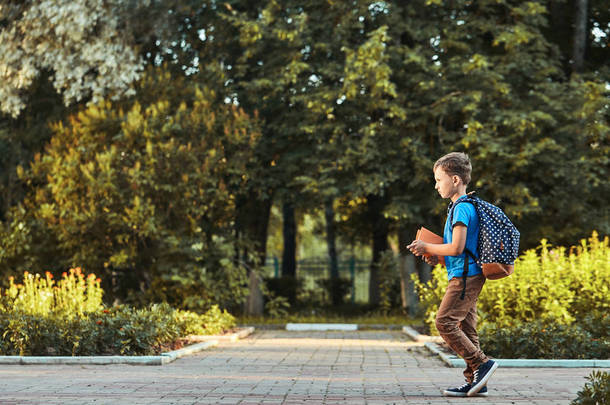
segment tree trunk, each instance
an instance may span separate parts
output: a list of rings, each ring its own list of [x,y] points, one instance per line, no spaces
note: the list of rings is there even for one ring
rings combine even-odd
[[[417,311],[418,298],[415,289],[415,285],[411,278],[411,274],[416,274],[415,263],[415,256],[408,251],[406,247],[413,239],[413,233],[409,227],[402,227],[399,231],[398,235],[399,243],[399,265],[401,284],[401,292],[402,308],[404,313],[407,313],[411,316],[415,316]]]
[[[383,210],[387,202],[385,198],[373,195],[367,196],[367,204],[368,218],[372,225],[372,260],[370,268],[369,293],[369,303],[375,307],[379,305],[380,301],[379,270],[379,266],[382,253],[389,249],[388,240],[389,229],[388,222],[383,215]]]
[[[266,257],[266,247],[268,227],[271,205],[271,198],[263,200],[258,199],[255,193],[250,193],[237,199],[236,229],[236,234],[240,236],[247,241],[254,242],[256,251],[255,254],[256,260],[252,260],[251,256],[247,250],[243,250],[242,259],[248,267],[249,271],[248,275],[249,279],[249,294],[244,304],[244,312],[248,315],[254,315],[259,316],[263,314],[264,305],[261,287],[261,280],[260,276],[256,270],[258,266],[264,264]]]
[[[573,6],[573,2],[567,2],[555,0],[548,3],[549,15],[548,13],[549,22],[549,26],[544,30],[545,36],[551,40],[559,46],[561,55],[562,69],[567,76],[572,72],[573,67],[572,63],[573,43]]]
[[[572,63],[573,61],[573,72],[578,73],[582,72],[584,67],[584,60],[587,41],[587,16],[588,0],[576,0],[575,3],[576,10],[575,11],[574,37]]]
[[[296,229],[294,203],[290,201],[288,201],[283,204],[283,236],[284,242],[283,257],[281,269],[282,277],[296,277]]]
[[[425,283],[431,280],[432,278],[432,267],[419,258],[415,258],[414,260],[416,272],[418,273],[419,278],[421,282]]]
[[[330,266],[331,297],[333,306],[337,306],[343,304],[343,299],[342,292],[340,288],[340,277],[338,267],[338,262],[336,248],[335,226],[334,219],[333,199],[328,199],[325,203],[326,234],[329,258]]]

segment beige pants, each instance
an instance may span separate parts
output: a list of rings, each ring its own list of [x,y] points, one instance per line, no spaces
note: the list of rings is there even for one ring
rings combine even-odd
[[[460,299],[463,287],[463,281],[462,277],[451,279],[438,310],[436,318],[436,327],[444,341],[461,357],[465,360],[467,366],[464,372],[465,379],[471,384],[473,377],[473,372],[482,364],[486,362],[489,358],[480,350],[478,335],[476,330],[477,322],[476,304],[480,293],[485,282],[485,278],[482,274],[467,278],[466,289],[464,300]]]

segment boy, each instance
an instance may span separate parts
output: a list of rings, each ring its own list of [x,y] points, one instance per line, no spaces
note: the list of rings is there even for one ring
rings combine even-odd
[[[424,260],[431,265],[437,265],[439,256],[445,256],[446,267],[448,274],[449,284],[436,315],[436,326],[442,338],[453,350],[465,360],[467,366],[464,372],[466,384],[456,388],[450,388],[443,391],[444,396],[487,396],[486,383],[499,365],[481,352],[476,328],[477,322],[476,303],[485,281],[482,271],[473,258],[466,254],[466,249],[476,256],[479,231],[479,220],[474,206],[470,203],[455,204],[466,195],[466,189],[471,177],[471,164],[467,155],[463,153],[453,152],[438,159],[433,168],[436,183],[435,188],[442,198],[451,199],[448,210],[448,215],[444,230],[443,244],[432,244],[416,240],[406,247],[417,256],[431,254]],[[468,269],[465,294],[462,275],[465,269],[464,260],[468,260]]]

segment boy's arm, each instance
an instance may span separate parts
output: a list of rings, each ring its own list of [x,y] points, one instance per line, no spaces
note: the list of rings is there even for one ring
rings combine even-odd
[[[424,254],[429,254],[439,256],[456,256],[462,254],[465,248],[467,233],[467,227],[460,222],[454,225],[452,233],[452,242],[448,244],[433,244],[424,242],[420,240],[416,240],[406,247],[412,252],[415,256],[420,256]]]

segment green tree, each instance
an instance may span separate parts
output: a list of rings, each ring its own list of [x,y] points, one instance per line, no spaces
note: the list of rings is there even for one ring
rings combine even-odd
[[[53,266],[54,270],[79,265],[113,282],[111,292],[115,297],[139,301],[143,298],[165,300],[175,305],[195,309],[204,309],[215,303],[226,307],[239,303],[247,294],[246,269],[242,262],[233,260],[236,243],[233,233],[237,200],[249,175],[246,166],[252,159],[252,149],[260,136],[256,122],[238,108],[224,102],[218,94],[181,77],[174,77],[162,69],[149,70],[138,86],[138,97],[121,103],[104,102],[87,108],[70,117],[68,122],[54,124],[54,135],[44,154],[37,155],[30,169],[19,174],[31,190],[22,206],[16,210],[11,231],[4,240],[13,240],[15,230],[26,228],[25,234],[46,241],[36,245],[28,244],[24,256],[37,258],[39,268]],[[6,263],[11,250],[11,246],[3,246],[1,262]],[[47,246],[54,256],[43,256]]]
[[[429,9],[438,27],[447,27],[439,30],[436,53],[442,73],[433,85],[442,94],[460,95],[445,99],[439,106],[447,117],[439,127],[439,137],[444,142],[443,152],[455,149],[470,152],[475,169],[473,188],[480,190],[483,197],[501,205],[515,218],[523,234],[523,246],[530,247],[543,237],[554,236],[554,241],[567,243],[585,235],[601,224],[590,215],[600,206],[596,195],[608,192],[608,184],[599,175],[606,170],[599,167],[599,148],[607,150],[608,134],[607,107],[603,101],[607,94],[603,83],[567,77],[562,69],[560,50],[544,36],[548,21],[548,11],[544,4],[531,2],[506,2],[502,4],[482,1],[475,4],[459,2],[450,10],[440,5],[431,5]],[[587,127],[595,133],[587,136]]]

